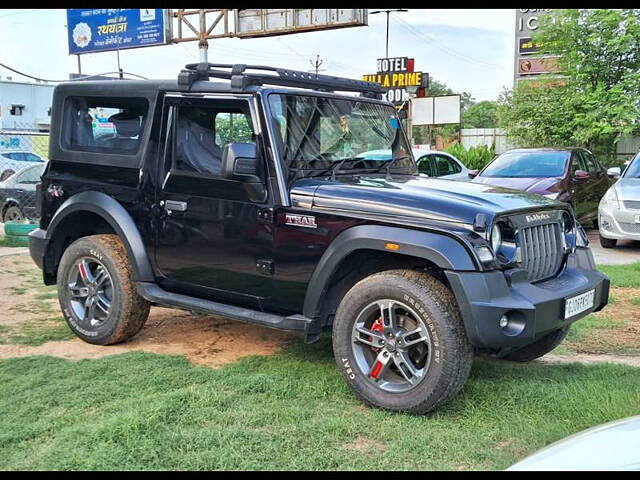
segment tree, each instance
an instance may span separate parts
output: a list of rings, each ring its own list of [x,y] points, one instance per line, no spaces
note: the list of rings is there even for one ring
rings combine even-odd
[[[497,128],[497,110],[498,106],[496,102],[492,101],[483,101],[474,104],[465,111],[463,111],[461,120],[462,128]]]
[[[537,146],[580,145],[611,156],[615,151],[615,143],[621,135],[637,132],[640,113],[640,9],[621,9],[616,10],[558,10],[540,19],[540,32],[533,37],[534,43],[540,46],[541,53],[558,55],[557,64],[562,78],[546,75],[537,80],[520,81],[514,91],[504,91],[499,100],[498,116],[500,125],[505,128],[509,136],[523,145]]]

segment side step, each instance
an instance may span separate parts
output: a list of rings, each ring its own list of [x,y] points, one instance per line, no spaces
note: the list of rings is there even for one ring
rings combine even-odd
[[[312,320],[302,315],[283,316],[221,303],[166,291],[156,284],[149,282],[138,282],[136,286],[138,294],[150,302],[171,307],[218,315],[235,320],[284,330],[304,332],[307,326]]]

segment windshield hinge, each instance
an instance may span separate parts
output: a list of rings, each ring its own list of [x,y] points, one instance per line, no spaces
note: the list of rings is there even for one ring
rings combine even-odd
[[[273,208],[269,207],[270,208],[265,208],[259,209],[257,214],[259,219],[264,221],[273,223],[275,219],[275,213]]]

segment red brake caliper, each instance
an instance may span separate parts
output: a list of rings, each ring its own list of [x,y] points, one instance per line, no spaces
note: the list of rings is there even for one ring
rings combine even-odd
[[[383,367],[383,363],[378,360],[377,359],[375,364],[371,371],[370,378],[377,379]],[[374,332],[382,333],[384,330],[381,318],[377,318],[373,323],[371,330]],[[373,351],[378,352],[380,349],[375,348],[371,347]],[[369,339],[371,342],[373,339],[371,336]]]

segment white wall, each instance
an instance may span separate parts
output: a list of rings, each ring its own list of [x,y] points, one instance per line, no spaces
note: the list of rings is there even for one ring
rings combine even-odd
[[[3,81],[0,81],[0,129],[13,129],[36,128],[37,122],[44,122],[49,123],[48,109],[51,107],[54,85],[34,83],[28,83],[8,81]],[[10,109],[12,104],[19,104],[26,105],[21,116],[15,116],[10,114]]]
[[[478,129],[461,129],[461,143],[467,149],[472,146],[476,147],[478,146],[485,145],[489,147],[495,143],[495,150],[498,155],[511,148],[515,148],[515,146],[510,144],[503,129],[495,128],[480,128]]]

